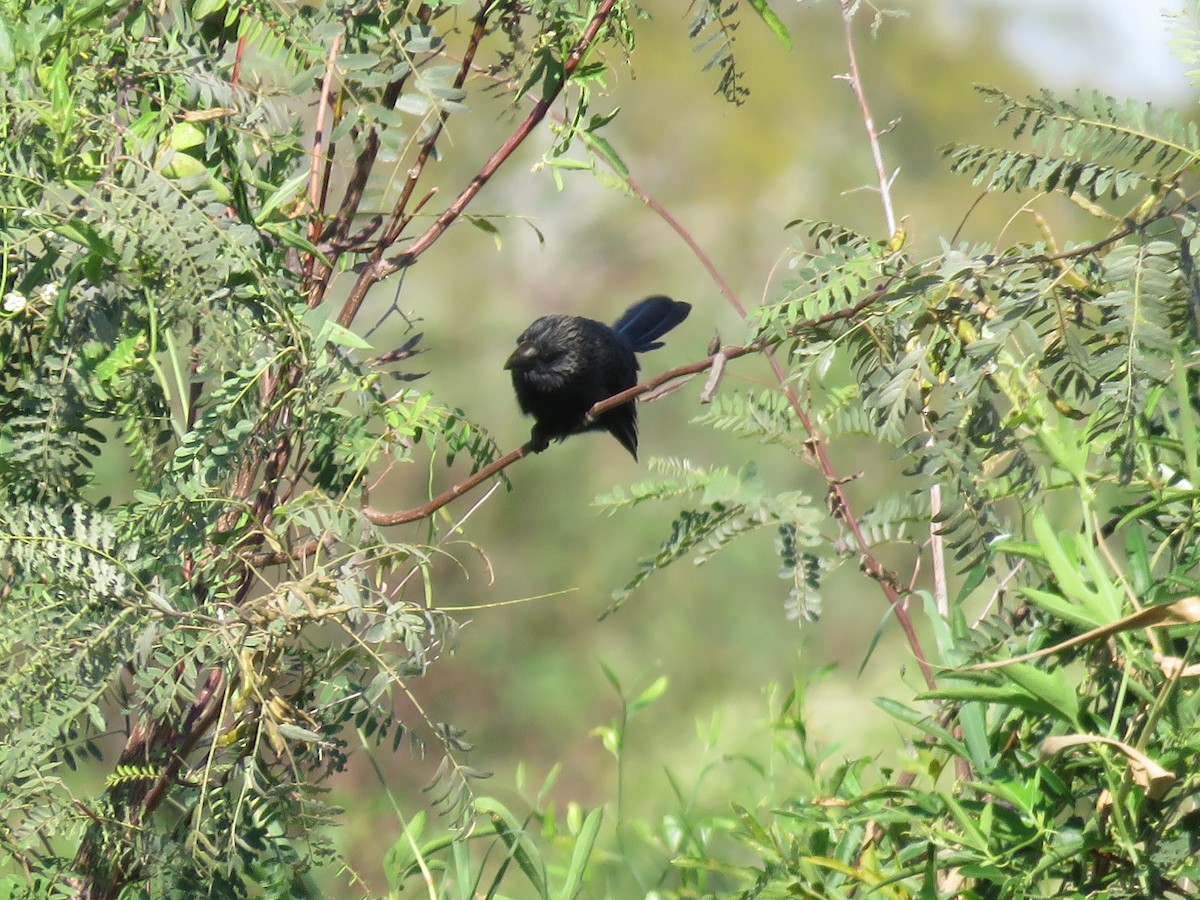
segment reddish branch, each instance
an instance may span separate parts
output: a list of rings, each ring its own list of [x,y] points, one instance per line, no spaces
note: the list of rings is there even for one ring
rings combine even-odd
[[[435,220],[402,254],[386,259],[380,254],[366,264],[350,293],[337,319],[339,324],[347,326],[352,322],[371,287],[376,283],[412,263],[440,238],[502,165],[507,161],[545,116],[568,82],[608,18],[616,0],[602,0],[582,34],[564,61],[561,76],[553,82],[509,138],[497,149],[460,193]]]
[[[178,781],[197,742],[214,724],[220,715],[225,686],[221,670],[211,670],[196,694],[196,698],[180,728],[175,730],[165,718],[151,718],[132,727],[117,766],[140,770],[136,776],[122,780],[107,790],[108,801],[114,811],[128,810],[128,817],[117,817],[126,824],[122,845],[116,846],[106,842],[105,820],[88,810],[94,824],[86,833],[74,860],[74,869],[83,876],[72,880],[78,900],[114,900],[126,885],[139,877],[144,861],[136,850],[138,830],[161,803],[172,785]],[[142,770],[156,773],[151,777],[143,777]]]
[[[852,318],[885,296],[888,290],[886,286],[870,293],[856,304],[799,324],[788,334],[763,337],[744,345],[727,346],[705,358],[670,369],[627,390],[598,402],[590,409],[588,415],[593,418],[612,408],[652,392],[669,383],[707,370],[716,365],[751,354],[763,352],[803,330],[819,327],[839,320]],[[361,510],[371,523],[383,527],[395,526],[425,519],[443,507],[533,452],[529,443],[503,456],[419,506],[391,513],[382,512],[367,506]],[[282,564],[310,556],[321,546],[315,538],[307,538],[284,552],[270,552],[254,554],[248,558],[250,565],[258,567]]]
[[[831,508],[846,524],[859,550],[863,571],[878,582],[912,650],[928,686],[934,688],[934,678],[896,585],[897,579],[874,556],[851,505],[844,486],[845,480],[836,473],[828,453],[828,448],[786,377],[784,370],[775,355],[771,342],[758,342],[743,348],[730,348],[710,356],[697,371],[716,366],[723,366],[726,361],[751,352],[763,352],[789,404],[809,438],[808,445],[828,486]],[[637,182],[626,173],[612,167],[637,197],[669,226],[689,247],[722,293],[743,319],[748,312],[711,260],[691,234],[663,207],[643,190]],[[851,317],[877,300],[883,290],[870,295],[858,304],[799,326],[803,328],[818,326],[837,319]],[[633,390],[641,393],[684,373],[674,370]],[[615,398],[593,407],[592,416],[620,401]],[[705,399],[715,393],[715,383],[705,387]],[[609,162],[605,154],[596,155]]]
[[[396,203],[392,217],[384,231],[381,240],[381,252],[395,242],[424,202],[419,203],[417,208],[411,211],[406,210],[411,196],[435,148],[450,113],[444,108],[439,112],[437,123],[423,144],[414,163],[409,169],[405,184]],[[454,89],[462,88],[471,69],[480,44],[486,33],[488,7],[484,6],[474,18],[474,25],[460,66],[453,83]]]
[[[331,41],[327,57],[325,74],[322,80],[312,147],[309,182],[309,202],[313,211],[319,211],[322,194],[322,164],[324,141],[329,115],[330,99],[335,73],[335,66],[340,47],[340,35],[335,35]],[[314,241],[319,238],[319,221],[314,217],[309,237]]]

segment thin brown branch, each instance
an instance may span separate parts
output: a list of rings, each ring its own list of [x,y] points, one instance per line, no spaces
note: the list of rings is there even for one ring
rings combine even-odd
[[[391,258],[379,258],[364,266],[336,321],[344,327],[351,324],[371,287],[376,283],[412,263],[441,237],[502,165],[508,160],[546,115],[550,107],[561,93],[609,17],[616,0],[601,0],[586,28],[564,61],[561,75],[549,88],[522,122],[484,164],[468,184],[434,221],[403,253]]]
[[[326,241],[334,242],[345,239],[353,221],[357,215],[378,154],[381,142],[377,128],[371,128],[365,139],[363,148],[355,159],[343,198],[335,217],[323,234]],[[393,109],[399,98],[408,77],[408,72],[385,86],[380,102],[384,108]]]
[[[163,718],[140,722],[131,729],[117,766],[154,767],[160,770],[153,780],[136,779],[120,783],[106,790],[112,808],[108,822],[88,812],[93,821],[86,832],[74,859],[74,870],[82,874],[72,882],[77,900],[114,900],[128,883],[137,879],[142,862],[133,844],[138,829],[162,802],[171,786],[177,782],[191,752],[216,721],[221,712],[226,682],[220,669],[212,669],[197,692],[182,728],[176,732]],[[125,825],[122,843],[114,843],[108,829],[113,819]]]
[[[674,370],[594,407],[589,414],[594,416],[622,402],[622,398],[637,395],[675,377],[718,365],[751,352],[762,352],[780,384],[785,396],[809,438],[809,444],[831,495],[831,507],[846,524],[859,550],[863,570],[877,582],[903,631],[928,685],[934,687],[933,675],[896,585],[897,580],[873,555],[843,486],[844,482],[837,474],[828,455],[827,448],[793,388],[787,383],[786,374],[773,351],[774,346],[785,338],[774,340],[760,340],[746,346],[720,349],[696,368],[684,367],[687,371]],[[711,259],[686,228],[626,173],[620,172],[620,176],[641,202],[657,214],[689,247],[722,293],[742,317],[746,317],[746,309],[720,273]],[[887,290],[886,284],[853,306],[838,310],[797,326],[795,331],[818,327],[845,318],[851,318],[878,300]],[[608,163],[607,156],[598,155]]]
[[[331,222],[322,230],[323,242],[321,248],[330,257],[331,267],[315,265],[313,274],[309,275],[309,305],[314,308],[323,301],[338,257],[345,249],[354,249],[360,240],[365,240],[383,221],[379,215],[375,224],[369,224],[356,235],[349,237],[349,230],[358,213],[375,165],[381,144],[378,128],[371,128],[365,137],[362,149],[355,159],[338,211]],[[407,72],[386,86],[380,99],[381,106],[388,109],[394,108],[401,94],[409,73]],[[333,172],[327,170],[327,181]]]
[[[747,310],[708,255],[700,246],[693,236],[672,214],[645,191],[641,187],[630,175],[621,173],[613,168],[639,200],[665,222],[689,248],[705,270],[720,292],[743,319],[747,317]],[[608,163],[607,157],[602,157]]]
[[[785,391],[813,440],[811,446],[846,522],[861,553],[863,570],[878,581],[901,626],[920,666],[927,685],[932,689],[935,685],[934,678],[909,617],[896,588],[896,580],[878,561],[872,553],[840,482],[830,480],[833,472],[825,442],[817,440],[790,387],[785,384]],[[843,35],[850,71],[846,77],[856,98],[866,133],[873,162],[888,235],[895,239],[898,228],[891,195],[891,181],[884,164],[879,133],[870,110],[858,61],[853,32],[853,17],[858,4],[851,0],[841,0]],[[941,485],[933,484],[930,489],[931,508],[935,511],[930,524],[931,567],[933,571],[935,597],[939,607],[948,609],[945,569],[944,542],[935,519],[941,504]],[[772,359],[772,366],[782,381],[782,371]]]
[[[240,73],[245,53],[247,38],[245,34],[239,37],[235,53],[235,57],[230,80],[231,87],[236,90],[240,83]],[[133,4],[130,4],[126,9],[133,9]]]
[[[1098,252],[1159,220],[1175,215],[1185,209],[1199,197],[1200,193],[1188,196],[1172,207],[1164,206],[1142,219],[1135,220],[1129,219],[1125,227],[1095,242],[1056,253],[1035,255],[1011,259],[999,259],[996,264],[1006,264],[1018,261],[1023,264],[1032,263],[1055,262],[1088,256]]]
[[[350,250],[362,249],[371,239],[374,234],[383,224],[383,215],[376,214],[356,233],[343,238],[329,239],[318,245],[318,249],[323,253],[330,256]]]
[[[367,506],[362,509],[363,514],[372,524],[383,527],[405,524],[427,518],[460,496],[499,473],[512,464],[533,452],[531,441],[526,444],[502,456],[461,482],[453,486],[420,506],[393,513],[385,513]]]
[[[198,691],[185,723],[170,754],[165,770],[147,793],[143,802],[142,820],[151,813],[164,798],[170,787],[177,781],[189,755],[200,739],[216,721],[221,711],[226,682],[220,669],[211,669],[206,678],[204,686]]]
[[[381,237],[379,251],[380,255],[393,245],[422,206],[423,202],[411,212],[407,211],[408,203],[444,129],[449,113],[445,108],[439,111],[437,123],[423,144],[413,165],[409,168],[405,183],[388,224]],[[474,26],[453,84],[458,89],[462,88],[471,69],[479,47],[486,33],[486,26],[489,7],[483,6],[474,18]]]
[[[843,521],[853,537],[859,553],[861,570],[878,583],[898,623],[903,631],[928,687],[933,690],[936,686],[934,676],[897,587],[898,579],[873,554],[845,490],[845,480],[838,475],[830,458],[828,445],[805,410],[793,388],[786,381],[786,375],[774,354],[766,351],[768,362],[780,383],[789,403],[809,438],[807,445],[812,452],[828,488],[831,508],[834,515]]]
[[[339,33],[332,39],[327,57],[326,68],[322,81],[313,135],[308,191],[310,207],[314,213],[319,210],[321,195],[321,178],[325,131],[329,112],[329,101],[336,70],[336,61],[339,53],[341,37]],[[310,240],[316,241],[319,237],[320,222],[314,218],[312,227],[317,229],[317,233],[310,233]]]
[[[594,404],[588,412],[588,418],[594,418],[605,411],[657,390],[664,385],[709,369],[719,363],[762,351],[794,336],[790,333],[764,337],[745,345],[721,347],[705,358],[670,369],[627,390]],[[417,507],[392,513],[383,512],[367,506],[361,511],[376,526],[387,527],[415,522],[425,518],[499,473],[514,463],[534,452],[531,443],[527,443],[495,460],[472,475]],[[288,563],[313,555],[321,546],[317,538],[309,537],[292,546],[289,550],[261,552],[246,557],[250,566],[263,567]],[[843,319],[851,318],[886,295],[888,288],[884,286],[872,292],[854,305],[799,324],[794,331],[817,327]]]
[[[321,546],[321,542],[315,538],[310,537],[299,542],[287,550],[265,551],[257,552],[246,557],[247,565],[256,569],[288,564],[302,560],[315,554]]]
[[[326,128],[329,112],[329,100],[336,73],[336,62],[340,47],[341,35],[335,35],[330,43],[324,75],[322,79],[312,143],[308,191],[309,221],[307,237],[310,243],[317,244],[321,238],[323,206],[332,172],[329,158],[322,167]],[[303,261],[303,270],[307,281],[312,286],[314,273],[320,264],[311,252]],[[320,289],[310,288],[308,302],[309,308],[315,308],[320,302],[328,272],[323,270]]]

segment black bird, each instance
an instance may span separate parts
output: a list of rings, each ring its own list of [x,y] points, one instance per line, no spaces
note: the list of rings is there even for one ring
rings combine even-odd
[[[573,315],[553,314],[536,319],[518,338],[518,345],[504,365],[511,372],[514,388],[522,412],[535,418],[531,439],[533,452],[541,452],[553,441],[587,430],[608,430],[636,459],[638,441],[635,403],[631,401],[607,411],[589,421],[586,413],[597,402],[637,385],[638,362],[635,354],[663,346],[657,339],[682,322],[690,312],[690,304],[661,296],[651,296],[631,306],[611,327],[599,321]]]

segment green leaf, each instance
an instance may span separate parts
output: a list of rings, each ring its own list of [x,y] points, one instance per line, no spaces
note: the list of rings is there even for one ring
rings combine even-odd
[[[282,722],[278,724],[279,732],[285,737],[289,739],[306,743],[317,743],[325,739],[319,734],[309,729],[290,723]]]
[[[206,137],[204,129],[192,122],[182,121],[173,126],[168,136],[167,143],[173,150],[182,151],[205,144]]]
[[[649,705],[661,697],[665,692],[668,686],[668,678],[665,676],[660,676],[635,699],[629,704],[629,714],[631,715],[641,709]]]
[[[1025,663],[1015,663],[998,669],[1000,673],[1026,692],[1044,702],[1062,718],[1078,728],[1079,725],[1079,702],[1076,686],[1071,683],[1062,668],[1050,672]]]
[[[1035,605],[1062,620],[1070,623],[1085,630],[1089,630],[1105,623],[1092,616],[1075,604],[1052,592],[1033,588],[1020,588],[1020,594],[1028,599]]]
[[[792,49],[792,41],[789,31],[770,6],[768,0],[748,0],[749,5],[759,16],[764,23],[787,49]]]
[[[304,171],[287,180],[270,195],[259,210],[255,218],[256,224],[262,225],[277,208],[293,199],[300,194],[309,181],[309,173]]]
[[[1175,423],[1178,429],[1182,447],[1182,453],[1187,479],[1192,486],[1200,485],[1200,439],[1197,435],[1197,429],[1194,416],[1184,413],[1179,416]],[[1180,410],[1185,411],[1191,408],[1190,398],[1191,394],[1187,384],[1187,367],[1177,346],[1173,352],[1174,385],[1177,403]]]
[[[934,738],[950,751],[964,758],[971,758],[968,748],[934,720],[933,716],[920,712],[889,698],[877,697],[872,702],[892,718],[912,726]]]
[[[490,817],[494,830],[508,849],[509,857],[517,862],[518,866],[534,888],[538,897],[547,900],[549,896],[545,867],[536,844],[531,839],[515,816],[504,805],[494,798],[482,797],[475,800],[475,808],[480,812]]]
[[[422,809],[404,823],[403,832],[384,855],[383,866],[385,874],[393,888],[399,888],[408,876],[411,867],[415,866],[416,856],[414,848],[419,847],[428,814]]]
[[[943,687],[917,695],[918,700],[945,700],[954,702],[1011,706],[1042,716],[1048,716],[1058,712],[1053,705],[1015,685],[1003,685],[985,684],[969,685],[964,684]]]
[[[206,18],[224,8],[226,4],[227,0],[196,0],[192,8],[192,16],[197,19],[201,19]]]
[[[371,344],[351,330],[331,320],[324,324],[318,336],[318,340],[323,340],[335,345],[357,350],[366,350],[371,349]]]
[[[595,844],[603,819],[603,807],[597,807],[589,812],[583,821],[574,845],[566,876],[559,897],[563,900],[573,900],[579,893],[583,886],[583,878]]]
[[[270,221],[260,223],[260,229],[265,233],[275,236],[284,244],[312,255],[324,265],[332,267],[332,264],[316,245],[298,231],[294,221]]]
[[[4,18],[0,16],[0,72],[10,72],[14,70],[16,65],[16,60],[10,30]]]
[[[80,220],[68,220],[54,225],[53,230],[60,235],[86,248],[100,257],[115,262],[119,260],[119,256],[110,243],[102,237],[97,229],[88,223]]]
[[[117,373],[126,369],[135,361],[139,344],[145,341],[145,332],[140,332],[119,342],[107,356],[96,365],[94,372],[96,378],[103,383],[109,382]]]

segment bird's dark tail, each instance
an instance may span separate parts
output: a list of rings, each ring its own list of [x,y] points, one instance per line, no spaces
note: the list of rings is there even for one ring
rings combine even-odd
[[[636,352],[644,352],[664,346],[656,340],[684,321],[690,312],[691,306],[687,302],[675,301],[663,295],[655,295],[642,300],[630,307],[613,325],[613,329],[628,339]]]

